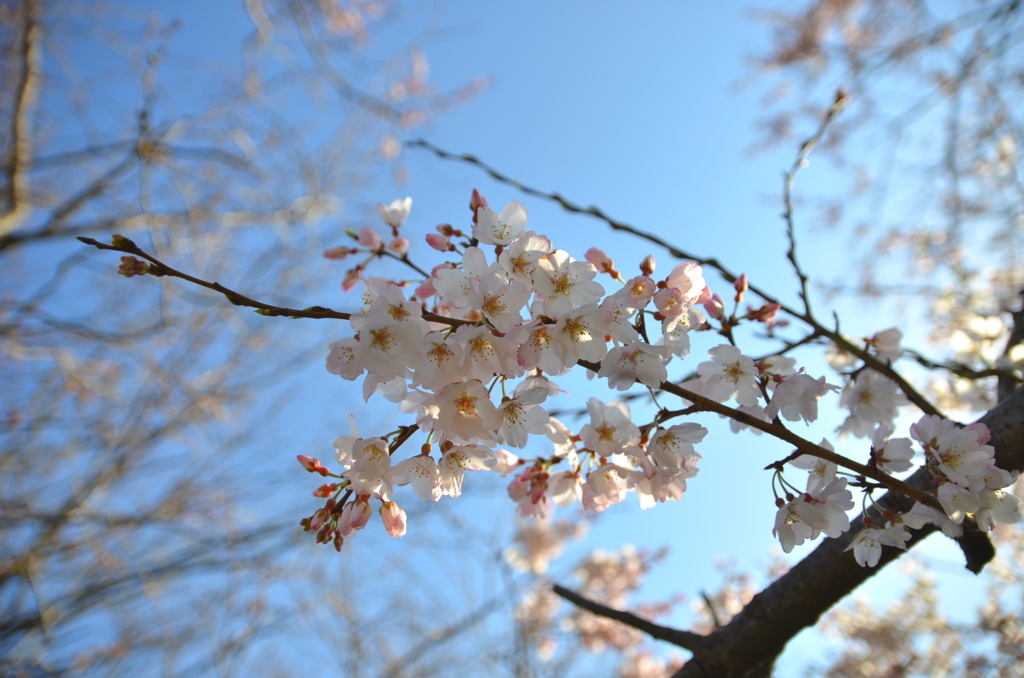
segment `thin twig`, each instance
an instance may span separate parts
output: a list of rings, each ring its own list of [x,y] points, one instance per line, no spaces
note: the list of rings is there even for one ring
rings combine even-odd
[[[707,641],[705,637],[691,632],[670,628],[655,624],[632,613],[618,610],[606,606],[583,596],[571,590],[556,584],[552,587],[554,593],[575,605],[596,615],[617,621],[645,633],[658,640],[663,640],[677,646],[695,652],[702,651],[706,648]]]

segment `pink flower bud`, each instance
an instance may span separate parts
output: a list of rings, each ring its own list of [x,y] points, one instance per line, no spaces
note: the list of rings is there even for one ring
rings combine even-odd
[[[319,473],[323,476],[326,476],[329,472],[328,468],[323,467],[318,459],[303,455],[297,455],[297,458],[300,463],[307,471],[312,473],[314,472]]]
[[[735,301],[738,303],[742,302],[743,296],[748,288],[747,275],[743,272],[734,283],[734,287],[736,291]]]
[[[647,255],[642,261],[640,265],[640,269],[643,276],[651,277],[655,270],[655,259],[653,255]]]
[[[328,512],[322,509],[320,509],[315,512],[310,521],[310,528],[315,531],[318,530],[325,525],[329,517]]]
[[[704,301],[703,305],[708,314],[715,319],[721,320],[725,318],[724,309],[724,303],[720,296],[714,293],[709,300]]]
[[[436,250],[444,252],[451,250],[451,243],[449,238],[444,235],[436,233],[428,233],[425,237],[429,246]]]
[[[344,258],[353,251],[345,246],[337,246],[326,250],[322,253],[324,258],[335,260],[340,260]]]
[[[469,204],[469,208],[473,213],[473,223],[477,224],[477,212],[481,207],[488,208],[488,201],[481,195],[477,189],[473,189],[471,200]]]
[[[606,253],[599,249],[591,247],[585,254],[585,259],[600,271],[610,273],[614,272],[614,262]]]
[[[344,538],[356,531],[364,528],[372,514],[372,509],[369,504],[365,499],[356,499],[358,500],[346,504],[342,512],[338,525],[338,531]]]
[[[360,231],[358,237],[359,244],[371,250],[377,250],[381,248],[382,244],[382,237],[369,227],[363,227]]]
[[[326,498],[331,497],[336,492],[338,485],[336,484],[325,484],[313,491],[313,497]]]
[[[407,251],[410,243],[406,238],[401,237],[393,240],[388,246],[394,253],[401,255]]]
[[[352,290],[360,281],[361,267],[357,267],[346,272],[342,282],[342,287],[343,291],[348,292]]]
[[[406,513],[394,502],[384,502],[380,509],[380,514],[385,528],[389,535],[393,537],[400,537],[406,535]]]
[[[428,279],[422,283],[415,289],[414,294],[415,298],[422,300],[425,300],[437,294],[437,293],[432,284],[432,279]]]
[[[129,278],[138,275],[144,275],[146,272],[146,264],[142,261],[132,256],[122,256],[120,265],[117,273]]]

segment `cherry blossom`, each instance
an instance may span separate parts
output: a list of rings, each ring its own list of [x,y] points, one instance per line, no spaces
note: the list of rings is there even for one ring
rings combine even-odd
[[[473,228],[473,235],[482,243],[494,245],[507,245],[522,233],[527,223],[527,215],[525,206],[516,201],[511,201],[503,207],[500,213],[496,213],[483,204],[476,211],[476,223]]]
[[[397,199],[393,201],[388,205],[381,203],[377,203],[377,210],[379,215],[386,224],[396,229],[407,219],[411,210],[412,200],[411,196],[404,199]]]
[[[757,371],[752,359],[742,354],[739,349],[731,345],[723,344],[709,350],[709,354],[713,360],[700,363],[697,368],[703,387],[703,395],[720,403],[734,396],[739,404],[745,406],[756,405],[761,394],[757,384]]]

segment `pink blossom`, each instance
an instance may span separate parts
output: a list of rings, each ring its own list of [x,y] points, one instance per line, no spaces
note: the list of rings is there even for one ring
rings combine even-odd
[[[406,535],[406,513],[395,502],[383,502],[380,509],[380,514],[385,528],[389,535],[393,537],[400,537]]]
[[[663,362],[664,357],[661,348],[637,341],[626,345],[616,347],[610,350],[602,362],[598,377],[609,379],[609,387],[618,390],[628,390],[637,380],[650,388],[656,388],[668,378],[667,370]]]
[[[597,302],[604,294],[604,288],[593,279],[597,273],[596,267],[589,263],[576,261],[563,250],[555,250],[538,260],[533,276],[533,288],[544,297],[544,313],[550,317],[557,318],[580,306]]]
[[[383,241],[380,235],[368,227],[363,227],[358,234],[358,241],[360,245],[374,251],[381,249],[383,245]]]
[[[527,223],[527,215],[525,206],[516,201],[511,201],[503,207],[500,213],[496,213],[485,206],[478,207],[476,214],[476,222],[473,228],[473,234],[481,243],[495,245],[507,245],[519,236],[524,230]]]
[[[651,277],[655,271],[656,265],[655,257],[652,255],[648,255],[641,261],[640,268],[642,276]]]
[[[610,456],[624,451],[637,445],[640,439],[640,429],[631,421],[629,408],[624,402],[616,400],[606,404],[596,398],[589,398],[588,407],[591,420],[580,430],[580,437],[587,447],[602,456]]]
[[[881,424],[872,436],[872,455],[879,468],[888,473],[897,473],[909,470],[913,465],[911,460],[914,455],[910,439],[905,438],[889,439],[894,431],[893,427],[886,424]]]
[[[396,238],[389,243],[388,248],[396,254],[401,255],[407,251],[410,243],[407,238]]]
[[[455,498],[461,495],[464,475],[464,471],[473,471],[488,470],[494,467],[496,461],[493,453],[490,449],[477,445],[453,446],[445,453],[439,466],[441,486],[445,495]]]
[[[723,344],[708,350],[713,360],[700,363],[697,368],[703,387],[703,395],[718,402],[722,402],[734,396],[740,405],[751,406],[758,404],[761,393],[757,384],[757,371],[752,359],[743,355],[738,348],[727,344]]]
[[[424,237],[429,246],[436,250],[443,252],[449,251],[454,249],[449,238],[447,236],[436,233],[429,233]]]
[[[323,257],[329,259],[336,260],[340,260],[344,258],[348,255],[356,252],[357,251],[346,246],[338,246],[329,248],[323,252]]]
[[[492,403],[484,385],[478,379],[472,379],[445,386],[434,398],[439,407],[438,418],[438,425],[445,437],[456,437],[465,441],[482,440],[493,441],[493,434],[500,428],[501,420],[496,407]]]
[[[718,320],[721,320],[725,318],[725,310],[724,302],[720,296],[715,294],[703,302],[705,310],[709,316]]]
[[[428,455],[419,455],[400,462],[393,467],[392,474],[394,484],[400,486],[411,484],[415,493],[420,500],[432,499],[434,501],[438,501],[442,495],[440,473],[434,459]]]
[[[686,262],[676,266],[665,280],[666,289],[675,289],[679,291],[683,304],[691,306],[697,303],[703,295],[706,284],[702,274],[702,267],[694,262]]]
[[[596,247],[592,247],[586,251],[584,256],[586,260],[597,268],[598,271],[610,274],[614,277],[620,276],[615,269],[613,260],[604,252]]]
[[[501,267],[511,278],[532,288],[533,282],[533,275],[536,269],[538,260],[551,252],[551,241],[545,236],[536,234],[531,230],[527,230],[514,240],[501,253],[498,257],[498,262]]]

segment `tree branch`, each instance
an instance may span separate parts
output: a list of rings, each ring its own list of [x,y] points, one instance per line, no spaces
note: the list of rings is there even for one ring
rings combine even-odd
[[[663,640],[685,649],[695,652],[705,647],[706,637],[691,632],[670,628],[655,624],[632,613],[614,609],[587,598],[571,590],[556,584],[552,589],[554,593],[573,604],[596,615],[614,620],[641,631],[658,640]]]
[[[31,210],[31,202],[29,172],[33,156],[32,118],[38,96],[41,73],[41,30],[37,22],[37,0],[26,0],[23,4],[23,32],[21,58],[22,69],[15,99],[10,132],[12,146],[4,160],[7,184],[6,189],[7,210],[0,218],[0,237],[8,235],[19,228]]]

